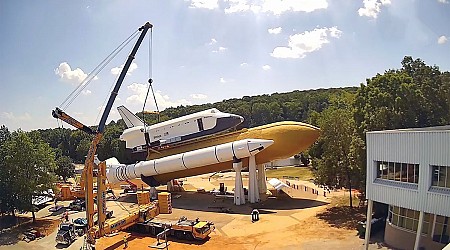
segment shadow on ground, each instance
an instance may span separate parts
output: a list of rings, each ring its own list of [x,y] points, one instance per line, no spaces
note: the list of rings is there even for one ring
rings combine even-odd
[[[172,205],[174,208],[181,209],[210,212],[220,212],[234,214],[250,214],[253,209],[257,208],[261,214],[267,214],[276,213],[280,210],[286,210],[311,208],[328,204],[324,202],[312,200],[295,198],[291,198],[288,196],[284,196],[277,198],[270,198],[265,201],[259,203],[251,204],[247,202],[245,205],[237,206],[233,204],[233,197],[216,197],[212,194],[208,194],[195,192],[183,192],[178,194],[180,197],[172,199]]]
[[[378,232],[372,233],[369,242],[371,244],[376,244],[379,248],[383,247],[387,247],[394,250],[394,248],[391,248],[387,246],[384,242],[384,235],[385,231],[383,226],[383,229],[379,230]]]
[[[5,245],[10,245],[15,244],[22,239],[24,231],[31,228],[38,230],[41,234],[46,235],[50,234],[54,230],[55,226],[55,222],[51,220],[41,220],[37,219],[35,223],[31,222],[31,218],[28,218],[28,220],[24,220],[20,226],[14,227],[9,230],[4,230],[0,235],[0,246]]]
[[[365,220],[366,212],[365,207],[357,207],[351,208],[348,206],[337,206],[335,207],[331,207],[327,208],[324,212],[317,214],[317,218],[323,220],[329,224],[334,227],[348,229],[356,230],[358,225],[359,221]]]

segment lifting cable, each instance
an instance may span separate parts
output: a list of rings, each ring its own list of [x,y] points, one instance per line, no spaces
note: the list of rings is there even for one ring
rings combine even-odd
[[[138,34],[138,30],[136,30],[105,58],[100,64],[96,66],[92,72],[74,89],[60,105],[60,108],[63,110],[68,108],[73,102],[81,93],[96,77],[117,55],[119,53],[123,50],[125,46],[133,40]]]
[[[148,97],[150,90],[152,91],[153,96],[157,112],[158,116],[158,120],[156,121],[160,122],[160,118],[159,109],[155,95],[152,85],[153,81],[152,76],[152,39],[153,41],[152,34],[152,29],[150,33],[149,46],[149,74],[148,87],[143,106],[142,113],[142,119],[144,123],[144,130],[146,134],[147,132],[147,128],[145,120],[145,108]]]

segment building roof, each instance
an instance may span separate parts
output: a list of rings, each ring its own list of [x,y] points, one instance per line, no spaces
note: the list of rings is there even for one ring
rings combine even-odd
[[[415,128],[397,129],[390,130],[372,131],[366,132],[369,133],[383,133],[402,132],[423,132],[442,131],[450,131],[450,125],[445,125],[443,126],[437,126],[429,127]]]

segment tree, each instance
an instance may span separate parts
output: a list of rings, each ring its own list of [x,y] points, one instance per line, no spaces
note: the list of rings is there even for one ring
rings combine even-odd
[[[403,68],[398,70],[391,70],[387,71],[383,74],[378,74],[374,77],[367,80],[367,84],[361,86],[357,93],[355,104],[355,120],[359,131],[362,138],[364,138],[364,132],[376,130],[393,129],[444,125],[450,123],[449,102],[450,86],[447,72],[441,73],[438,67],[427,66],[421,59],[414,60],[410,57],[405,57],[402,63]]]
[[[2,173],[2,177],[7,177],[6,182],[11,189],[9,191],[10,199],[7,208],[13,213],[15,208],[20,211],[27,212],[31,211],[33,215],[33,221],[35,221],[34,207],[32,203],[32,198],[34,194],[38,194],[48,189],[52,188],[54,180],[55,179],[53,174],[55,167],[54,153],[48,144],[42,141],[38,133],[27,133],[19,130],[11,134],[11,139],[7,141],[3,146],[4,152],[4,159]]]
[[[330,107],[322,112],[318,121],[321,131],[321,136],[317,145],[320,145],[321,149],[312,152],[322,152],[322,155],[314,155],[313,161],[315,181],[319,184],[337,188],[346,187],[350,190],[350,207],[353,207],[352,200],[352,189],[364,189],[364,165],[361,160],[363,149],[364,145],[356,133],[356,127],[354,122],[352,110],[349,108],[340,108]]]
[[[11,139],[11,134],[6,126],[2,125],[0,128],[0,195],[1,193],[0,200],[0,211],[2,214],[10,211],[13,206],[12,197],[12,189],[9,184],[10,180],[9,172],[5,165],[5,159],[6,155],[5,146],[6,142]]]
[[[61,156],[57,158],[56,163],[57,167],[55,170],[55,174],[62,177],[64,181],[65,183],[67,179],[67,178],[72,177],[74,176],[75,170],[75,166],[74,166],[70,157],[66,156]]]

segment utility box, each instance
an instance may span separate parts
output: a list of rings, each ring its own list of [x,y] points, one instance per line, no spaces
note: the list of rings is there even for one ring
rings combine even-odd
[[[150,193],[147,191],[138,191],[137,193],[136,191],[137,197],[138,205],[145,205],[150,203]]]
[[[170,214],[172,213],[171,194],[171,193],[166,192],[162,192],[158,194],[158,198],[159,208],[161,214]]]

